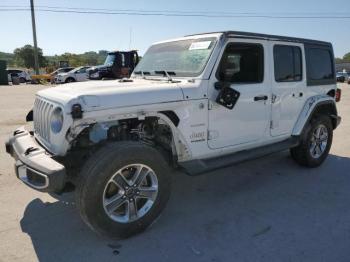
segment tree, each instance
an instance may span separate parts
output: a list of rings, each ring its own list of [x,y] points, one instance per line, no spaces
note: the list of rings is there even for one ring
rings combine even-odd
[[[16,48],[14,51],[15,59],[14,59],[18,67],[19,66],[23,66],[27,68],[34,68],[35,64],[34,59],[34,47],[30,45],[26,45],[20,48]],[[46,66],[46,60],[44,56],[43,55],[42,49],[38,48],[39,67],[42,67]]]
[[[349,63],[350,61],[350,52],[348,53],[346,53],[343,57],[343,62],[345,62]]]

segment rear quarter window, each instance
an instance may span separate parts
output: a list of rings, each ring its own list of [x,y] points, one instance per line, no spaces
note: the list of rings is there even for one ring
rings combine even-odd
[[[307,77],[307,83],[309,86],[318,85],[327,85],[336,83],[334,65],[334,58],[333,53],[331,48],[320,46],[321,47],[313,46],[309,46],[305,48],[306,50]]]

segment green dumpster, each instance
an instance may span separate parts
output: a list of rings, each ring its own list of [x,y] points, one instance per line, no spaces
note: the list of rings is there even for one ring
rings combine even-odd
[[[8,76],[7,71],[6,69],[7,65],[6,61],[2,60],[0,60],[0,85],[8,85]]]

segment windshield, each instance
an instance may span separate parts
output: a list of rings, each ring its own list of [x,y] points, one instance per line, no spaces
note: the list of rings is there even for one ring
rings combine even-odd
[[[113,64],[116,59],[116,54],[108,54],[104,63],[104,65],[108,65],[107,66],[113,65]]]
[[[203,38],[199,39],[193,39],[176,41],[163,43],[154,45],[149,48],[135,69],[135,74],[140,74],[155,75],[165,71],[173,75],[181,77],[194,77],[200,75],[204,68],[216,43],[216,38]]]

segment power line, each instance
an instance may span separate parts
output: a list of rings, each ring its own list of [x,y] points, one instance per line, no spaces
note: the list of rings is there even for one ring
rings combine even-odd
[[[153,16],[176,17],[193,17],[216,18],[255,18],[278,19],[350,19],[349,15],[309,15],[283,15],[244,13],[216,13],[191,13],[187,11],[175,12],[171,13],[157,11],[153,11],[153,12],[149,10],[145,11],[138,11],[136,10],[126,11],[122,9],[118,11],[98,11],[100,10],[91,11],[95,9],[87,9],[84,11],[80,11],[75,8],[66,9],[62,8],[61,9],[53,8],[44,8],[40,7],[35,10],[41,12],[62,13],[85,14],[92,14],[115,15],[142,16]],[[31,9],[26,8],[0,8],[0,12],[10,12],[27,11]]]
[[[119,12],[135,12],[150,13],[148,12],[157,13],[174,13],[179,14],[177,13],[184,14],[220,14],[243,15],[286,15],[284,16],[293,15],[300,15],[304,16],[311,15],[335,15],[333,16],[342,15],[348,15],[348,12],[239,12],[217,11],[197,11],[175,10],[155,10],[133,9],[117,9],[97,8],[75,7],[54,6],[40,5],[36,5],[37,7],[47,9],[75,10],[96,11]],[[20,8],[27,8],[27,6],[19,5],[0,5],[0,7],[7,8],[13,7]]]

